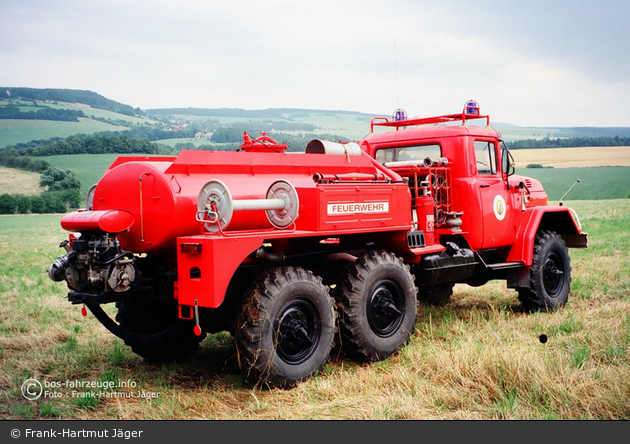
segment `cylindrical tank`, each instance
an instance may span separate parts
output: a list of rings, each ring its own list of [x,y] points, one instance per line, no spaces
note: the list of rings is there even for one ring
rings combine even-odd
[[[305,152],[311,154],[321,154],[344,155],[360,155],[361,151],[359,144],[355,142],[336,143],[336,142],[325,141],[317,139],[312,139],[309,143],[306,148]]]
[[[122,233],[118,237],[124,249],[140,253],[167,247],[174,247],[177,236],[200,232],[199,224],[194,220],[196,197],[194,193],[187,193],[178,186],[176,176],[166,176],[165,171],[172,162],[151,162],[133,161],[120,164],[107,171],[95,189],[92,205],[95,212],[116,209],[122,209],[134,215],[134,220],[129,231]]]
[[[118,210],[127,217],[132,213],[133,219],[129,230],[117,235],[123,249],[139,253],[168,249],[175,253],[176,237],[202,234],[205,225],[197,220],[199,193],[210,180],[218,180],[228,189],[237,208],[227,228],[228,231],[269,229],[273,227],[266,213],[256,205],[246,205],[244,209],[237,202],[243,200],[266,199],[270,186],[281,179],[297,189],[318,187],[314,175],[349,174],[382,175],[373,161],[363,153],[344,155],[292,153],[183,151],[177,158],[139,157],[119,158],[110,168],[96,186],[92,200],[92,211],[107,214],[112,210]],[[62,226],[69,231],[82,231],[86,224],[79,225],[77,215],[68,215],[67,223]],[[300,210],[313,203],[299,199]],[[104,226],[121,226],[121,224],[109,224]],[[296,222],[299,227],[299,215]]]

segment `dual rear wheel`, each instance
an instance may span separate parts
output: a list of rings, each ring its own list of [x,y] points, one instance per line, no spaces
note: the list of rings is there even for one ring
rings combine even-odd
[[[352,356],[369,361],[384,359],[399,350],[410,338],[416,318],[416,291],[412,275],[401,259],[388,252],[374,251],[360,256],[356,262],[348,267],[331,295],[319,277],[299,267],[281,267],[265,272],[253,286],[241,313],[236,339],[239,361],[243,370],[255,381],[261,381],[275,387],[290,388],[313,375],[327,363],[336,338],[340,338],[341,346]]]

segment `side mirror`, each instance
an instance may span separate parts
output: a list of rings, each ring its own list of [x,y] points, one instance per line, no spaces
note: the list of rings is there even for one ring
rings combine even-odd
[[[515,162],[512,155],[508,149],[505,146],[502,151],[502,173],[506,179],[511,175],[515,174]]]

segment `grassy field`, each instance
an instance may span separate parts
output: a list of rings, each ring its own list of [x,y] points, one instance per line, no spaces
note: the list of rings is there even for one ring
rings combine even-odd
[[[565,200],[583,200],[616,199],[630,198],[630,167],[585,167],[581,168],[521,168],[516,170],[517,174],[537,179],[541,182],[550,200],[559,200],[579,178],[580,182],[566,195]]]
[[[98,182],[103,175],[116,158],[120,156],[119,154],[79,154],[75,155],[69,155],[47,156],[37,158],[43,160],[53,165],[57,165],[74,171],[81,184],[80,192],[83,197],[86,196],[87,192],[92,185]]]
[[[39,186],[40,174],[0,166],[0,195],[5,193],[10,194],[37,195],[41,194],[42,190]]]
[[[155,420],[198,419],[236,420],[293,419],[383,420],[394,419],[617,420],[630,419],[630,199],[601,201],[575,201],[570,204],[579,213],[584,231],[589,232],[589,249],[571,251],[573,279],[569,303],[554,313],[525,313],[513,292],[497,280],[479,288],[457,285],[451,302],[443,307],[419,307],[415,333],[407,346],[398,354],[382,362],[365,365],[337,355],[318,375],[289,392],[247,386],[235,368],[230,335],[218,333],[206,339],[199,350],[186,359],[161,365],[146,363],[90,316],[85,317],[66,301],[64,284],[51,282],[46,273],[47,267],[61,251],[57,244],[68,235],[59,227],[60,216],[0,216],[0,334],[0,419],[132,419]],[[136,387],[119,389],[127,393],[140,391],[156,394],[154,398],[73,397],[71,388],[47,389],[61,398],[45,396],[30,402],[21,395],[21,384],[30,377],[47,384],[71,381],[102,383],[129,381]],[[539,339],[543,333],[549,340],[544,344]]]
[[[53,137],[58,137],[63,138],[80,133],[87,134],[103,131],[122,131],[127,127],[117,126],[102,122],[84,118],[79,118],[79,122],[48,121],[38,120],[0,119],[0,148],[4,148],[8,145],[35,140],[47,139]]]
[[[567,200],[621,199],[630,197],[630,147],[583,147],[579,148],[565,148],[514,150],[512,152],[516,164],[517,174],[535,178],[542,183],[548,195],[550,200],[559,200],[579,178],[581,182],[566,195]],[[545,168],[524,168],[529,164],[540,164]]]

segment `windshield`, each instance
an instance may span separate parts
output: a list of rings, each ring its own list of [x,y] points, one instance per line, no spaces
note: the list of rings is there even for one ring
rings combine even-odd
[[[393,147],[377,149],[375,155],[375,159],[381,163],[389,162],[423,160],[428,157],[437,158],[441,157],[441,148],[439,144],[428,144],[426,145],[418,145],[399,147]]]

